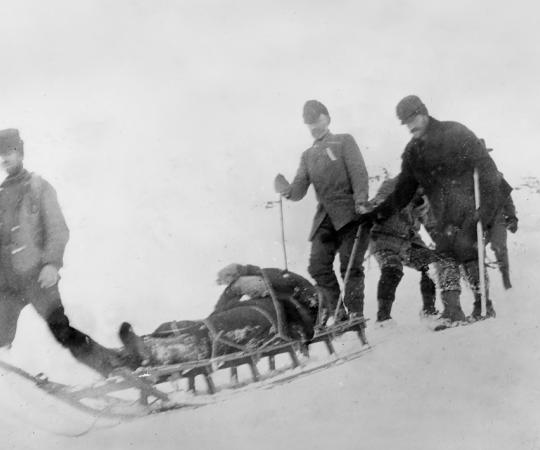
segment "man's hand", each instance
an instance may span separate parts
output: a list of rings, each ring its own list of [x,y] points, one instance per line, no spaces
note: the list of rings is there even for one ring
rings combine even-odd
[[[42,268],[38,278],[38,281],[42,289],[43,288],[49,288],[53,286],[58,282],[59,278],[58,270],[54,265],[48,264]]]
[[[368,201],[357,201],[359,200],[355,201],[355,209],[356,213],[362,215],[371,212],[373,209],[373,205]]]
[[[274,183],[274,188],[277,193],[286,197],[290,194],[290,190],[291,190],[290,184],[282,174],[278,174],[275,178]]]
[[[242,266],[236,263],[232,263],[223,268],[218,272],[216,281],[218,285],[228,285],[237,279],[240,275]]]
[[[376,214],[372,211],[370,211],[365,213],[359,214],[358,221],[359,224],[368,229],[371,229],[376,219]]]
[[[515,216],[507,216],[509,217],[505,217],[505,221],[506,227],[511,233],[515,233],[518,229],[518,218]]]

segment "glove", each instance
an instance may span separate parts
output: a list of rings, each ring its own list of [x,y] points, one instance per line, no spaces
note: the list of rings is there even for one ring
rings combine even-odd
[[[58,282],[59,278],[58,270],[54,265],[48,264],[42,268],[38,278],[38,282],[43,289],[52,287]]]
[[[371,229],[377,218],[376,213],[375,215],[374,211],[370,211],[370,212],[363,213],[359,215],[358,219],[358,223],[364,227],[368,229]]]
[[[219,285],[227,285],[231,283],[237,279],[241,274],[242,265],[236,263],[232,263],[221,269],[217,274],[217,278],[216,283]]]
[[[515,233],[518,229],[518,218],[515,216],[508,216],[506,217],[505,218],[505,223],[506,227],[511,233]]]
[[[290,194],[290,190],[291,190],[290,184],[282,174],[278,174],[275,178],[274,183],[274,188],[277,193],[286,197]]]
[[[372,211],[373,209],[373,205],[368,201],[355,200],[355,212],[360,215],[368,213]]]

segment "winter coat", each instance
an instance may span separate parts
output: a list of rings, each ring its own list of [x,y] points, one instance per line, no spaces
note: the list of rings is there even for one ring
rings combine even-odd
[[[291,190],[288,198],[294,201],[298,201],[306,195],[309,185],[313,184],[318,202],[317,208],[309,238],[311,240],[327,214],[336,230],[340,229],[357,218],[355,211],[355,202],[363,202],[368,200],[368,174],[360,151],[353,137],[348,134],[332,134],[328,132],[325,136],[315,141],[312,147],[303,152],[296,175],[291,185]]]
[[[54,189],[49,183],[40,177],[23,169],[22,171],[13,176],[6,178],[0,187],[0,284],[18,277],[35,274],[44,266],[48,264],[54,265],[58,269],[62,267],[64,251],[69,238],[69,232]]]
[[[402,156],[402,167],[394,192],[374,212],[380,220],[386,218],[407,205],[413,197],[418,187],[422,187],[431,207],[434,220],[434,227],[430,234],[436,245],[437,252],[455,259],[459,262],[465,262],[476,258],[476,224],[473,175],[474,168],[478,169],[479,175],[481,204],[479,216],[485,228],[489,228],[497,213],[509,195],[511,188],[506,182],[502,182],[496,166],[482,142],[466,127],[456,122],[440,122],[430,116],[426,134],[420,139],[413,138],[408,144]]]
[[[214,312],[222,311],[244,304],[241,300],[244,296],[251,298],[267,298],[270,302],[272,301],[269,290],[261,271],[263,270],[272,290],[279,300],[295,299],[312,317],[314,321],[317,317],[318,301],[317,292],[314,286],[305,278],[295,273],[275,268],[267,268],[263,269],[254,265],[244,265],[240,267],[238,278],[230,283],[225,289],[219,299],[214,309]]]
[[[423,200],[423,196],[417,193],[408,205],[385,220],[374,225],[371,231],[371,248],[373,253],[385,250],[389,250],[399,254],[405,249],[414,244],[418,247],[426,247],[426,246],[419,234],[422,217],[425,212],[425,206]],[[395,177],[383,182],[376,195],[370,202],[374,205],[381,204],[394,190],[399,178]]]

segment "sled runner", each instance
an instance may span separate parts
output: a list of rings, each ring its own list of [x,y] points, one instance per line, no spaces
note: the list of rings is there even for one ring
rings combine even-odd
[[[335,338],[349,331],[353,331],[359,334],[359,328],[364,326],[364,319],[354,319],[349,322],[331,326],[326,330],[315,335],[314,339],[309,345],[324,342],[332,359],[312,364],[308,358],[301,362],[298,356],[303,344],[299,341],[271,342],[260,348],[236,352],[225,355],[199,361],[151,367],[142,367],[133,371],[126,368],[116,369],[106,380],[90,386],[77,387],[51,381],[42,374],[34,376],[22,369],[0,360],[0,370],[10,372],[31,382],[38,388],[67,404],[94,417],[129,419],[173,409],[192,409],[214,402],[213,398],[223,389],[215,384],[213,377],[221,370],[230,369],[230,383],[223,387],[228,390],[238,388],[255,383],[254,388],[263,385],[267,387],[291,381],[295,378],[309,374],[358,357],[372,348],[364,345],[349,353],[338,355],[332,343]],[[206,382],[207,394],[192,402],[178,401],[177,394],[196,391],[195,378],[201,374]],[[251,379],[240,382],[238,378],[238,367],[247,364],[251,371]],[[276,367],[275,357],[287,353],[291,363],[283,367]],[[266,357],[268,361],[268,371],[262,373],[257,364]],[[179,380],[187,379],[187,389],[179,387]]]

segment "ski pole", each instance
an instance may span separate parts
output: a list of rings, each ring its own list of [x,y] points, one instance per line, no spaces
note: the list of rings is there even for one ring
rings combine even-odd
[[[283,197],[284,196],[280,195],[279,200],[280,217],[281,227],[281,236],[284,259],[285,272],[286,270],[288,273],[288,270],[287,253],[286,249],[285,232],[284,224],[283,205]]]
[[[275,204],[279,204],[280,215],[281,233],[282,248],[284,257],[284,261],[285,271],[289,272],[288,271],[288,266],[286,246],[285,235],[284,221],[283,206],[283,197],[281,194],[278,201],[267,201],[265,205],[266,209],[273,208]]]
[[[480,199],[479,176],[478,169],[474,168],[473,176],[474,184],[475,207],[478,215],[477,228],[477,244],[479,268],[479,279],[481,299],[481,304],[483,312],[487,312],[487,301],[486,288],[484,256],[483,226],[479,215],[480,213]]]
[[[350,275],[351,270],[356,256],[358,245],[362,231],[362,225],[359,225],[355,237],[352,250],[349,259],[345,275],[343,289],[338,301],[334,314],[334,323],[338,316],[339,311],[342,305],[348,314],[347,308],[344,303],[344,299]]]

